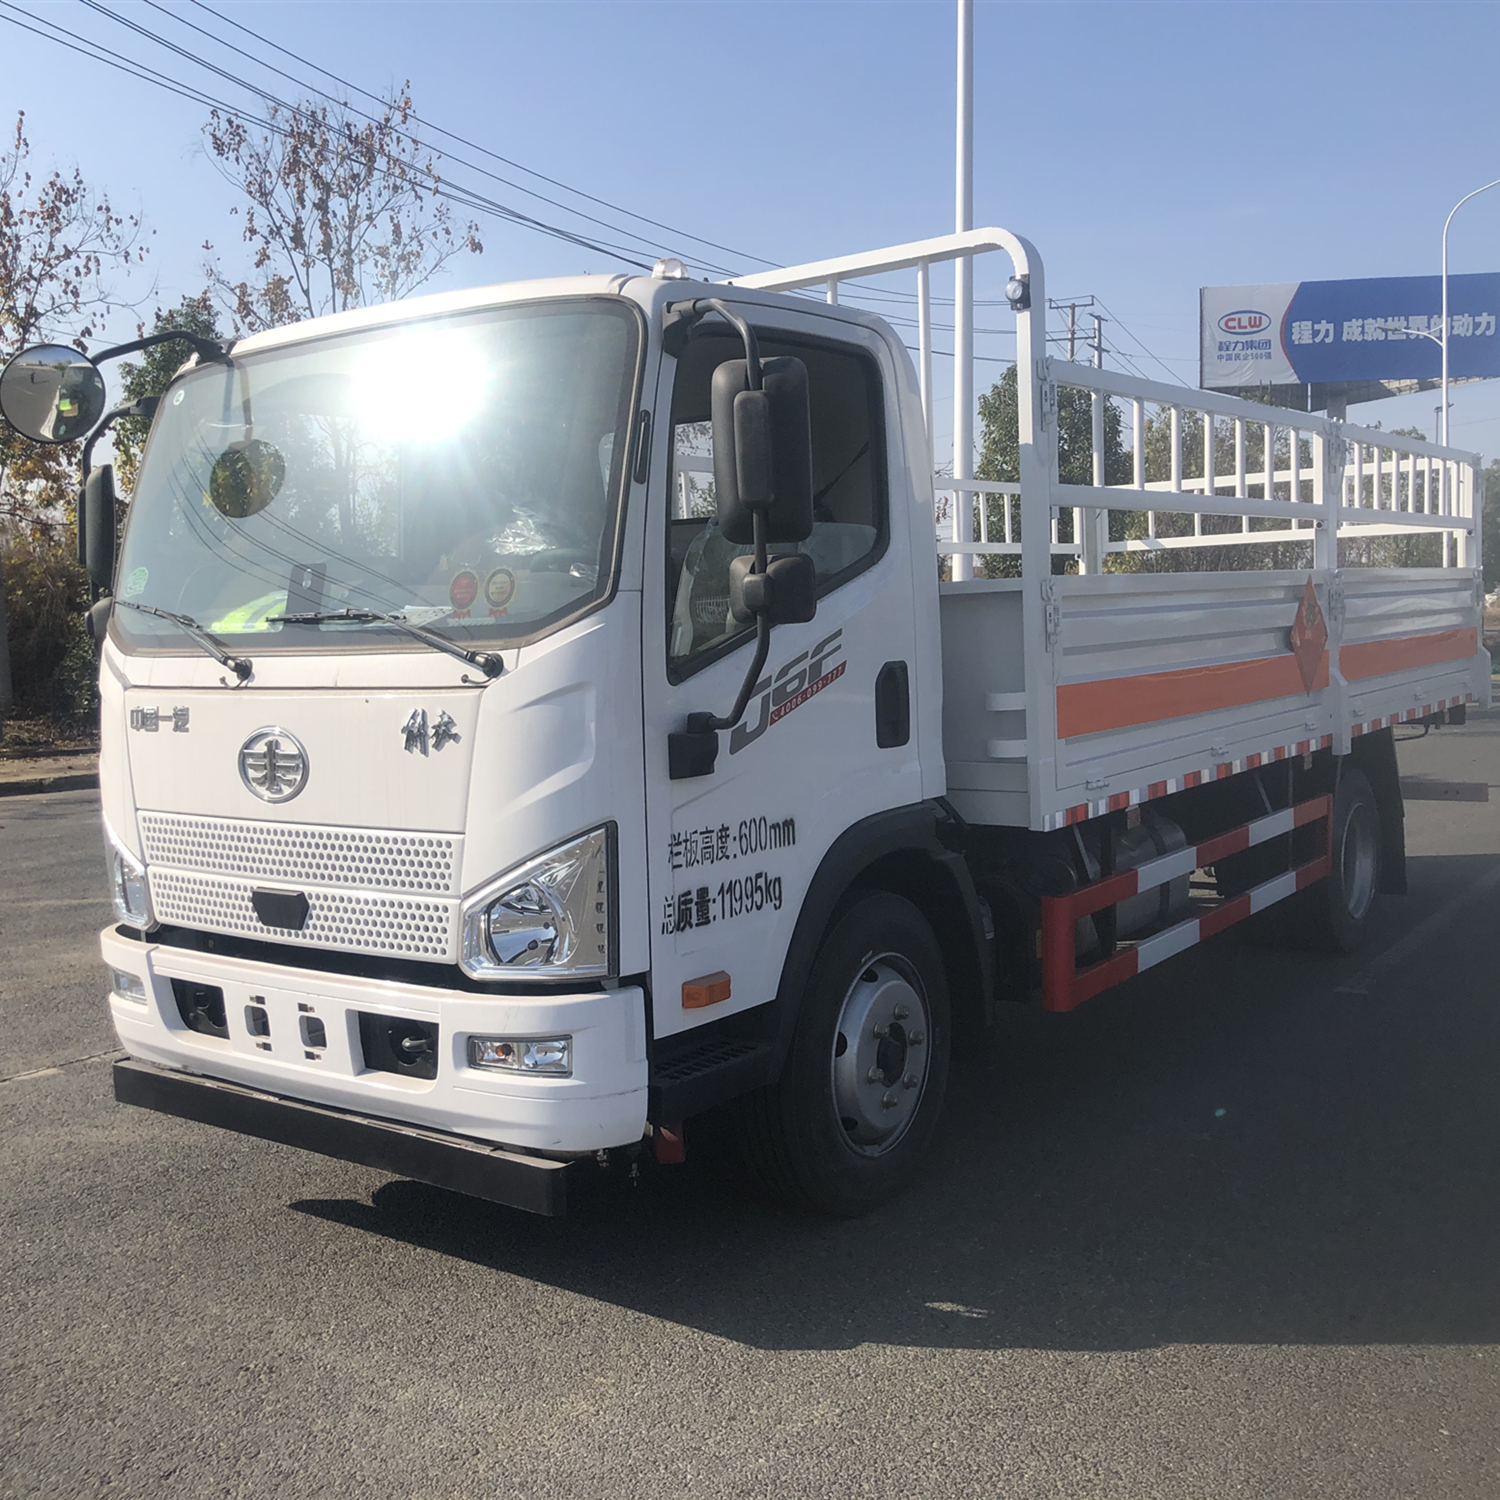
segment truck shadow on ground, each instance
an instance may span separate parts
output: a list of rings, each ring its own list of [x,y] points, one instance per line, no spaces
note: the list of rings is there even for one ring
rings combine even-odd
[[[317,1217],[763,1349],[847,1348],[863,1343],[952,1348],[1133,1349],[1173,1343],[1488,1343],[1500,1339],[1500,1284],[1493,1258],[1500,1227],[1500,1016],[1493,1004],[1492,900],[1442,947],[1441,969],[1419,954],[1357,994],[1339,990],[1371,965],[1217,940],[1066,1017],[1010,1009],[988,1043],[957,1070],[946,1137],[929,1173],[901,1199],[857,1223],[808,1222],[765,1201],[715,1132],[690,1137],[686,1166],[646,1169],[635,1187],[620,1173],[586,1174],[568,1220],[543,1221],[404,1181],[383,1185],[371,1201],[305,1200],[292,1206]],[[1464,889],[1494,858],[1414,860],[1414,887]]]

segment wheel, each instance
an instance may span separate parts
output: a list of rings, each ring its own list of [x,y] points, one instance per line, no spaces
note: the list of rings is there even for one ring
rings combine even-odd
[[[1330,829],[1330,875],[1310,891],[1309,914],[1313,923],[1311,935],[1320,946],[1334,952],[1354,953],[1366,944],[1372,928],[1371,916],[1379,886],[1381,834],[1378,805],[1372,787],[1362,770],[1345,770],[1335,796]]]
[[[941,954],[931,928],[914,904],[891,894],[869,893],[848,908],[826,936],[810,972],[789,1057],[778,1081],[747,1098],[740,1114],[742,1150],[753,1173],[775,1195],[800,1208],[842,1217],[861,1215],[902,1189],[916,1173],[937,1127],[947,1083],[950,1042],[950,1005]]]

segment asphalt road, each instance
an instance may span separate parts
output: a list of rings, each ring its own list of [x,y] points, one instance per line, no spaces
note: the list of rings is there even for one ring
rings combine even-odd
[[[569,1220],[542,1221],[359,1169],[114,1105],[95,931],[107,917],[93,793],[0,801],[0,1495],[62,1497],[841,1496],[1176,1497],[1484,1497],[1500,1495],[1500,1034],[1496,958],[1500,903],[1500,803],[1408,806],[1411,896],[1386,904],[1376,948],[1361,960],[1314,959],[1225,935],[1063,1018],[1015,1011],[984,1054],[967,1060],[940,1159],[919,1189],[862,1223],[809,1225],[762,1202],[726,1155],[691,1137],[686,1167],[651,1171],[638,1187],[601,1179]],[[1500,783],[1500,718],[1402,747],[1405,772]]]

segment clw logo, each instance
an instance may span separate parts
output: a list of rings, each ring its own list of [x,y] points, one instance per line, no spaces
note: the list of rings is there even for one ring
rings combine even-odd
[[[1226,335],[1240,337],[1262,333],[1271,326],[1272,318],[1266,313],[1255,310],[1238,310],[1226,314],[1219,318],[1217,327]]]

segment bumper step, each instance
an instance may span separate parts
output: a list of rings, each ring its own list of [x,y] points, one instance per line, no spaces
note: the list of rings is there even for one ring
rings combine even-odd
[[[565,1213],[569,1163],[525,1155],[477,1141],[280,1097],[236,1084],[182,1072],[135,1060],[122,1060],[113,1065],[115,1100],[332,1157],[536,1214],[559,1217]]]

